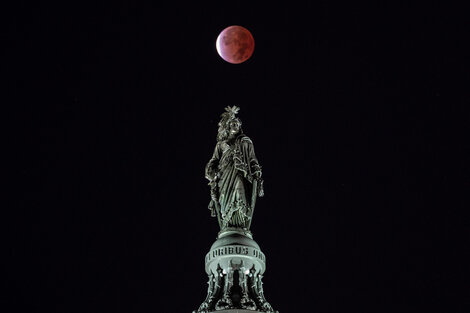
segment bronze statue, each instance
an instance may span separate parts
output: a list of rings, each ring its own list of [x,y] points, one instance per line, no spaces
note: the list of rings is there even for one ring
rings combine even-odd
[[[245,135],[241,128],[241,120],[235,116],[240,111],[238,107],[234,106],[225,108],[226,112],[221,115],[221,119],[218,125],[217,143],[212,157],[206,167],[205,176],[209,181],[211,188],[211,200],[209,207],[212,216],[217,216],[221,230],[232,228],[242,229],[248,231],[250,227],[257,195],[262,197],[264,194],[261,168],[255,155],[253,144],[250,138]]]
[[[206,298],[195,313],[226,313],[230,312],[277,313],[266,299],[264,295],[262,279],[266,268],[266,258],[259,246],[254,240],[250,228],[257,196],[263,196],[263,181],[261,177],[261,168],[256,157],[252,141],[242,132],[240,119],[236,117],[239,108],[235,106],[226,108],[218,125],[217,143],[212,157],[206,166],[205,175],[211,187],[211,200],[209,207],[213,216],[217,216],[220,228],[217,239],[212,245],[205,257],[205,269],[208,276],[208,290]]]

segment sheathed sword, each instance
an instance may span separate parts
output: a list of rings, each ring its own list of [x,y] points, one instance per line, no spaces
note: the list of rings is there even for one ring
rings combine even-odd
[[[211,188],[211,201],[209,205],[210,210],[213,204],[214,208],[215,207],[216,214],[219,225],[219,226],[222,230],[222,227],[220,207],[218,200],[217,184],[216,180],[212,180],[214,181],[209,182],[209,184]]]

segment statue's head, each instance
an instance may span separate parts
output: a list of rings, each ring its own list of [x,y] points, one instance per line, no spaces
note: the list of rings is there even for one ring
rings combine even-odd
[[[226,111],[221,115],[221,119],[218,125],[219,127],[218,131],[217,140],[220,141],[225,140],[233,136],[242,132],[241,126],[242,124],[241,120],[235,116],[239,112],[239,108],[235,106],[231,107],[226,107]]]
[[[241,124],[242,126],[241,120],[238,118],[237,118],[230,120],[228,123],[228,128],[231,135],[234,135],[239,133],[241,129]]]

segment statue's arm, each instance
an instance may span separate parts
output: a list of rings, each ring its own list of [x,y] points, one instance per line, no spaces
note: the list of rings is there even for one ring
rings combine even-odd
[[[249,165],[254,179],[258,181],[257,189],[258,195],[258,196],[263,197],[264,195],[264,183],[262,177],[261,179],[262,173],[261,167],[256,156],[253,143],[251,139],[247,139],[245,144],[247,145],[247,149],[249,160]]]
[[[205,176],[209,181],[213,181],[216,177],[218,164],[220,159],[220,149],[219,144],[218,142],[214,150],[212,157],[207,164],[205,170]]]
[[[255,178],[260,179],[262,174],[261,167],[259,164],[258,160],[255,153],[253,142],[250,139],[246,141],[247,148],[249,159],[250,164],[249,164],[251,171],[252,174]]]

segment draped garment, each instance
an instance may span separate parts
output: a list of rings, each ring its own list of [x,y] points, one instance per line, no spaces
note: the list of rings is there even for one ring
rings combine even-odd
[[[252,184],[257,172],[261,173],[261,168],[255,155],[253,144],[251,139],[243,134],[239,134],[236,138],[231,140],[219,141],[216,146],[212,157],[206,167],[206,177],[211,180],[215,179],[217,183],[218,204],[219,204],[221,219],[223,228],[231,227],[246,228],[252,216]]]

